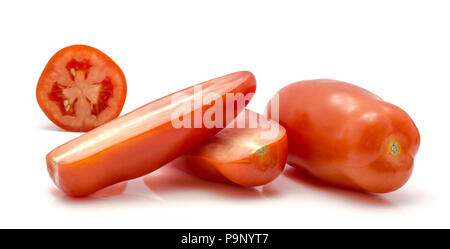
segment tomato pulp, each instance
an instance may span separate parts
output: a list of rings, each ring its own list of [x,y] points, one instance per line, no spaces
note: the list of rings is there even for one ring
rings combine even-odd
[[[419,133],[414,123],[407,113],[398,107],[386,102],[370,92],[351,84],[333,80],[320,79],[294,83],[281,89],[272,101],[279,100],[279,121],[286,129],[288,135],[289,147],[288,164],[293,166],[324,182],[343,187],[381,193],[393,191],[404,185],[412,173],[414,157],[418,150],[420,139]],[[268,108],[268,116],[276,119],[275,110],[271,110],[269,101]]]
[[[219,131],[235,118],[237,114],[243,110],[256,89],[256,80],[251,72],[236,72],[183,90],[152,102],[124,115],[56,148],[47,155],[47,168],[51,177],[57,186],[68,195],[75,196],[84,196],[115,183],[142,176],[155,170],[184,153],[193,147]],[[190,126],[174,126],[174,120],[189,120],[189,124],[197,122],[196,114],[200,113],[200,127]],[[211,109],[217,110],[210,115],[216,120],[221,120],[222,125],[212,126],[205,125],[207,114],[211,114]],[[240,95],[247,96],[243,104],[238,101],[230,102],[228,97]],[[201,96],[199,105],[193,104]],[[179,116],[175,115],[181,109],[186,111],[180,112]],[[196,92],[197,87],[201,87],[201,92]],[[228,103],[221,106],[217,103]]]
[[[124,104],[127,90],[125,76],[119,67],[113,60],[103,53],[95,48],[83,45],[73,45],[60,50],[50,59],[42,73],[38,82],[36,93],[38,103],[41,108],[49,119],[58,126],[69,131],[77,131],[81,132],[88,131],[117,117],[120,113]]]
[[[275,121],[265,119],[265,117],[247,109],[241,112],[237,118],[224,129],[214,136],[210,137],[204,142],[194,148],[176,160],[175,165],[185,171],[192,174],[207,180],[219,182],[232,182],[244,186],[256,186],[266,184],[270,182],[279,176],[285,167],[288,150],[288,143],[285,129]]]

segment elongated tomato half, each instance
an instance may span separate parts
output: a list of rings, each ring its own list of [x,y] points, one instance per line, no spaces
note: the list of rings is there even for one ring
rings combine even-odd
[[[83,196],[88,195],[100,189],[118,182],[142,176],[155,170],[184,153],[193,147],[219,131],[235,118],[237,114],[243,110],[256,89],[256,82],[254,76],[249,72],[238,72],[208,81],[154,101],[97,128],[56,148],[47,155],[47,166],[50,176],[58,187],[67,194],[73,196]]]
[[[247,109],[240,113],[238,117],[224,129],[214,136],[211,137],[176,160],[175,164],[178,168],[207,180],[219,182],[232,182],[244,186],[256,186],[266,184],[270,182],[279,176],[285,167],[288,151],[288,146],[287,135],[285,129],[275,121],[268,120],[263,116]]]
[[[280,90],[268,105],[268,116],[276,120],[279,113],[279,121],[286,129],[288,135],[289,147],[288,164],[289,164],[324,182],[343,187],[378,193],[383,193],[393,191],[404,185],[412,173],[414,157],[418,150],[420,139],[419,133],[413,121],[406,112],[398,107],[384,101],[374,94],[357,86],[348,83],[332,80],[321,79],[297,82],[287,86]],[[279,111],[273,107],[272,102],[279,102]]]
[[[124,104],[127,90],[125,77],[118,65],[109,57],[97,49],[83,45],[73,45],[60,50],[50,59],[42,73],[38,82],[36,92],[37,100],[39,105],[49,119],[58,126],[69,131],[77,131],[81,132],[88,131],[109,121],[117,117],[120,113]]]

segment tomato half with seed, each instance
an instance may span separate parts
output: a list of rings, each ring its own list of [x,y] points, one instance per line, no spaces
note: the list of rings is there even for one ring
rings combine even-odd
[[[288,144],[286,131],[283,127],[273,120],[268,120],[263,116],[247,109],[242,113],[227,127],[214,136],[209,138],[204,142],[191,150],[176,160],[173,164],[180,169],[204,179],[217,182],[222,182],[227,183],[232,182],[236,184],[249,187],[267,184],[279,176],[285,167],[288,151]]]
[[[333,80],[321,79],[297,82],[287,86],[280,90],[268,104],[268,116],[280,122],[287,130],[289,145],[288,163],[308,174],[324,182],[343,187],[379,193],[394,191],[404,185],[412,174],[414,157],[418,150],[420,141],[419,133],[413,121],[406,112],[394,105],[384,101],[373,93],[352,84]],[[279,113],[276,107],[279,101]]]
[[[47,117],[58,126],[65,130],[82,132],[88,131],[109,121],[117,117],[120,113],[124,104],[127,90],[125,77],[122,71],[116,63],[105,54],[93,47],[82,45],[74,45],[62,49],[55,54],[49,61],[43,71],[38,82],[36,92],[37,100],[39,105]]]

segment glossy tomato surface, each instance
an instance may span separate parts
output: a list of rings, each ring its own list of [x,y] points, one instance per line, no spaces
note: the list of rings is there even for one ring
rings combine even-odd
[[[207,180],[219,182],[232,182],[244,186],[256,186],[265,184],[270,182],[279,176],[285,167],[288,150],[288,143],[285,129],[275,121],[268,120],[263,116],[247,109],[241,112],[237,118],[224,129],[214,136],[211,137],[176,160],[175,165],[179,168],[187,172]],[[263,126],[260,122],[266,122]]]
[[[189,150],[209,137],[214,135],[222,129],[240,113],[251,98],[256,89],[256,80],[251,72],[237,72],[208,81],[156,100],[90,131],[56,148],[46,156],[47,166],[50,176],[58,187],[67,194],[73,196],[85,196],[112,184],[142,176],[155,170]],[[212,112],[217,120],[222,117],[221,125],[209,127],[203,124],[212,108],[218,112]],[[198,113],[200,117],[200,127],[190,126],[178,126],[173,124],[175,120],[189,120],[190,125],[196,122]],[[240,95],[248,96],[247,101],[230,101],[231,104],[217,105],[217,103],[226,103],[230,96]],[[231,120],[224,116],[231,116]]]
[[[384,101],[372,93],[352,84],[333,80],[321,79],[297,82],[282,88],[271,101],[279,101],[279,121],[287,130],[289,145],[288,165],[289,164],[324,182],[343,187],[373,192],[383,193],[393,191],[404,185],[412,174],[414,157],[418,150],[420,139],[419,133],[414,123],[407,113],[398,107]],[[276,110],[271,110],[269,101],[268,108],[268,116],[276,119]]]
[[[127,90],[125,77],[118,65],[109,57],[97,49],[83,45],[73,45],[60,50],[50,59],[42,73],[38,82],[36,92],[37,100],[39,105],[49,119],[58,126],[69,131],[76,131],[81,132],[88,131],[117,117],[120,113],[124,104]]]

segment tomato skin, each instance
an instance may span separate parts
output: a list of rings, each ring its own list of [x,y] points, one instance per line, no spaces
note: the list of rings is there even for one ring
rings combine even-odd
[[[107,122],[119,116],[125,102],[127,90],[126,80],[124,74],[118,65],[109,57],[98,49],[84,45],[72,45],[62,49],[52,56],[45,67],[39,79],[36,90],[36,96],[38,104],[48,118],[59,127],[67,131],[82,132],[86,132]],[[72,88],[78,91],[93,93],[88,88],[80,86],[74,78],[83,79],[82,75],[77,77],[76,72],[82,72],[84,77],[83,81],[91,81],[92,85],[100,85],[98,92],[98,96],[93,97],[98,101],[94,104],[87,101],[82,102],[79,98],[75,100],[64,95],[66,87]],[[68,110],[64,111],[64,100],[72,105]]]
[[[250,187],[262,185],[269,183],[279,176],[285,167],[288,150],[288,145],[286,132],[284,128],[274,121],[270,121],[270,125],[278,130],[272,137],[265,139],[261,137],[261,132],[268,132],[271,128],[264,128],[260,126],[253,128],[249,124],[249,118],[251,113],[260,119],[265,117],[247,109],[241,112],[234,122],[234,127],[228,127],[189,151],[175,161],[175,165],[180,169],[204,179],[211,181],[227,183],[231,182],[243,186]],[[239,118],[245,119],[245,127],[240,128],[236,125]]]
[[[196,96],[193,86],[176,93],[185,93],[190,97],[174,103],[172,101],[173,94],[154,101],[111,121],[60,146],[49,153],[46,158],[48,170],[51,178],[60,189],[70,196],[85,196],[112,184],[142,176],[159,168],[221,130],[223,128],[218,127],[208,128],[204,125],[200,128],[175,128],[172,123],[172,114],[181,104],[192,103]],[[213,92],[225,103],[226,95],[240,93],[247,94],[256,91],[256,80],[251,72],[237,72],[202,83],[203,95]],[[224,105],[223,115],[233,112],[233,118],[246,107]],[[196,112],[200,110],[204,113],[214,104],[204,104],[198,107],[194,107],[187,115],[193,118]],[[224,128],[228,119],[223,118]]]
[[[384,193],[394,191],[404,185],[412,174],[414,157],[418,150],[420,142],[420,135],[414,123],[407,113],[366,90],[351,84],[334,80],[320,79],[296,82],[283,88],[278,92],[279,106],[279,121],[287,130],[289,146],[288,164],[297,168],[323,182],[342,187],[378,193]],[[275,113],[270,109],[271,101],[268,106],[268,117],[276,118]]]

